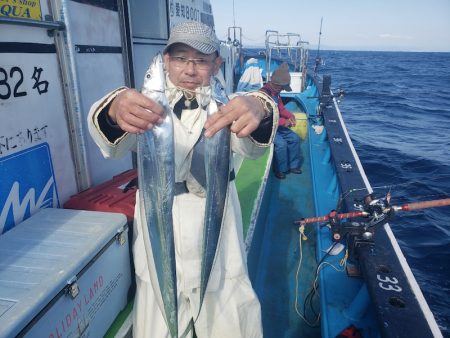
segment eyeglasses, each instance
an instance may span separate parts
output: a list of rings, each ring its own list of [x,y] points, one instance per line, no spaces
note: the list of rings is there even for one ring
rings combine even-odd
[[[194,66],[195,67],[200,70],[208,70],[211,68],[212,62],[215,59],[211,60],[204,58],[187,58],[183,56],[170,56],[170,60],[174,65],[175,67],[179,68],[183,68],[187,66],[189,62],[192,62]]]

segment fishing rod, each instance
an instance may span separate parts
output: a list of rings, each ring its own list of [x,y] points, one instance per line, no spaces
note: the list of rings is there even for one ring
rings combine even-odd
[[[380,208],[368,208],[365,210],[357,211],[345,213],[338,213],[334,210],[327,215],[315,217],[303,218],[300,220],[293,222],[302,225],[317,222],[324,222],[328,221],[348,219],[360,217],[374,217],[379,216]],[[444,198],[446,199],[441,199],[417,202],[404,204],[399,206],[393,206],[387,205],[381,210],[382,214],[386,214],[390,212],[409,211],[436,207],[449,206],[450,204],[450,198]],[[380,200],[373,200],[369,206],[373,206],[378,204]]]
[[[314,70],[313,71],[315,77],[317,74],[318,67],[321,62],[320,53],[320,44],[321,40],[322,30],[323,17],[321,17],[321,21],[319,34],[318,47],[315,62]]]
[[[384,198],[376,198],[372,192],[364,198],[364,202],[362,206],[362,210],[344,213],[338,213],[335,209],[326,215],[315,217],[303,218],[293,222],[303,228],[307,224],[318,222],[326,222],[331,231],[331,237],[334,242],[340,241],[345,237],[349,246],[349,260],[357,260],[356,248],[363,243],[370,246],[374,245],[375,232],[376,228],[388,222],[398,212],[403,212],[437,207],[450,206],[450,198],[439,199],[409,203],[398,205],[390,205],[391,196],[389,192]]]

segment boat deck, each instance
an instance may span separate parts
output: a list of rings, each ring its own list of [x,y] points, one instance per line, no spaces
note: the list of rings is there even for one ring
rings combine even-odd
[[[300,260],[299,229],[293,222],[301,218],[314,215],[314,201],[311,180],[311,165],[309,159],[309,145],[306,137],[301,146],[304,160],[302,167],[303,173],[299,175],[290,174],[283,180],[276,179],[270,170],[267,178],[266,197],[261,206],[259,219],[254,230],[252,247],[249,253],[249,270],[253,285],[261,302],[264,331],[264,337],[315,337],[320,336],[320,322],[315,322],[316,316],[313,311],[319,312],[319,303],[316,294],[312,306],[306,297],[311,290],[316,265],[314,239],[315,234],[311,230],[307,230],[307,235],[310,240],[302,241],[302,259],[297,282],[296,278]],[[253,199],[244,197],[250,194],[250,189],[244,189],[238,184],[240,198],[243,212],[244,224],[249,224],[245,215],[250,214],[253,207]],[[255,173],[264,166],[255,161],[245,161],[238,175],[238,181],[246,172],[253,173],[250,180],[257,181]],[[298,311],[303,317],[306,308],[306,317],[312,327],[304,322],[296,311],[296,302]],[[248,183],[248,187],[253,187],[256,193],[257,185]],[[296,285],[298,285],[298,293],[296,301]],[[265,178],[259,178],[260,182]],[[258,243],[264,243],[261,247]]]
[[[264,155],[255,160],[243,160],[236,177],[236,186],[240,202],[243,222],[243,228],[244,236],[246,236],[250,224],[254,206],[258,196],[258,193],[265,177],[266,164],[270,157],[270,152],[268,148]]]

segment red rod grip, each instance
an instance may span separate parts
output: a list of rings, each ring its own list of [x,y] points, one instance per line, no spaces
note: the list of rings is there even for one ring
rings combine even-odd
[[[326,215],[326,216],[315,217],[307,218],[294,222],[296,223],[303,224],[307,224],[317,222],[322,222],[326,221],[330,219],[330,215]],[[339,219],[354,218],[363,216],[367,216],[367,213],[363,211],[355,211],[355,212],[336,214],[336,217]]]

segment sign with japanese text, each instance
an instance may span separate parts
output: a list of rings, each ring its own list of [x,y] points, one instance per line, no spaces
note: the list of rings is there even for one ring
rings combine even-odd
[[[44,205],[48,206],[58,202],[52,197],[57,185],[59,203],[63,203],[66,199],[77,191],[68,126],[65,110],[65,104],[55,46],[51,44],[25,43],[4,44],[5,48],[0,54],[0,168],[2,177],[0,181],[0,233],[19,223]],[[38,147],[46,144],[47,152]],[[48,174],[51,166],[52,175]]]
[[[213,18],[211,5],[209,1],[197,0],[186,1],[180,0],[169,0],[169,8],[170,26],[172,27],[177,24],[184,21],[198,21],[208,25],[214,28],[214,22]]]

